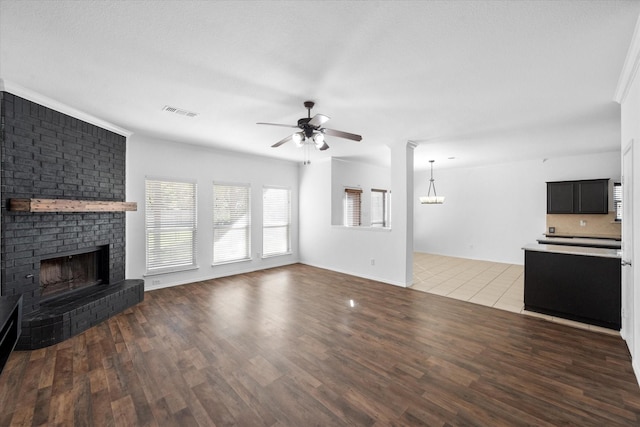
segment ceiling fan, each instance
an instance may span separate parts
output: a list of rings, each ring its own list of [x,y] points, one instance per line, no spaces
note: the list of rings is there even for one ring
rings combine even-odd
[[[312,143],[320,150],[325,150],[329,148],[328,144],[324,141],[324,134],[357,141],[362,141],[362,136],[346,132],[322,127],[322,125],[330,119],[328,116],[321,114],[315,114],[312,118],[310,113],[315,104],[311,101],[305,101],[304,105],[308,112],[308,117],[299,119],[297,125],[291,125],[259,122],[258,125],[267,125],[294,128],[299,128],[301,131],[292,134],[272,145],[271,147],[275,148],[289,141],[293,141],[299,148],[308,143]]]

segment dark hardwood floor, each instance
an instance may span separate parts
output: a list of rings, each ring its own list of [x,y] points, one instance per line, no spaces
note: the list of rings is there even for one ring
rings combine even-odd
[[[292,426],[388,425],[581,426],[640,425],[640,389],[633,374],[625,343],[618,337],[573,328],[543,320],[301,265],[292,266],[147,292],[144,302],[65,342],[41,350],[13,353],[0,379],[0,426],[23,425]]]

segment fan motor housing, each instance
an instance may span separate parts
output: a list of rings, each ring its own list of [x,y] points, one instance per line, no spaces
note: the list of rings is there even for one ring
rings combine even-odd
[[[308,124],[311,119],[309,118],[302,118],[298,120],[298,127],[302,130],[304,134],[307,138],[311,138],[313,136],[315,129],[313,126]]]

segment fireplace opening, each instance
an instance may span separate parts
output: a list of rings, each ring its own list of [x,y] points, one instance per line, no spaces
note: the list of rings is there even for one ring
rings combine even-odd
[[[39,277],[40,281],[41,301],[62,295],[80,289],[108,282],[108,247],[104,246],[80,253],[67,253],[63,255],[59,254],[55,258],[45,259],[41,260]]]

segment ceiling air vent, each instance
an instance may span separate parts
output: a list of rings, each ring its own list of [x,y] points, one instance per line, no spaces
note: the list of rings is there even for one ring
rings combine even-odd
[[[197,117],[199,114],[197,113],[178,108],[166,105],[163,107],[163,111],[164,111],[176,114],[182,116],[193,118]]]

